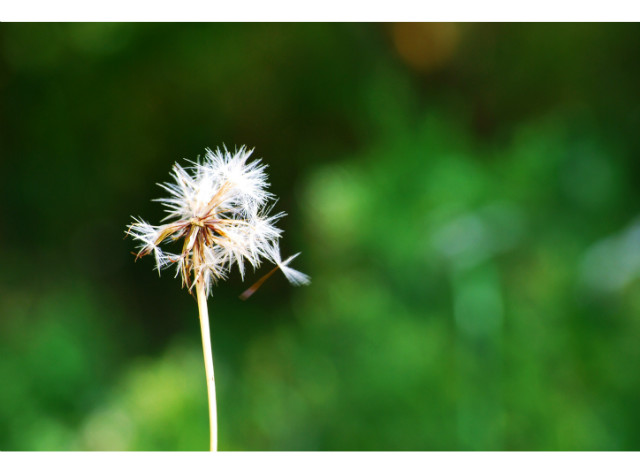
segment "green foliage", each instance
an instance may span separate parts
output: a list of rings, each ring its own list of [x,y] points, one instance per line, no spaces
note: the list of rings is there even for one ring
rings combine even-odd
[[[637,450],[640,442],[640,380],[634,370],[640,362],[640,232],[636,157],[640,151],[640,99],[637,86],[640,39],[637,25],[455,25],[456,43],[437,65],[419,62],[399,45],[396,27],[384,25],[272,25],[13,25],[0,25],[2,160],[0,258],[0,450],[206,450],[208,443],[208,414],[196,303],[168,273],[158,278],[148,261],[132,262],[133,242],[122,238],[131,214],[160,219],[155,182],[166,180],[172,161],[196,156],[207,146],[248,144],[267,162],[279,210],[287,211],[284,245],[303,250],[297,266],[313,278],[310,287],[290,288],[278,274],[245,303],[236,296],[268,269],[218,285],[210,302],[221,450]],[[426,24],[409,45],[435,37],[438,27]]]

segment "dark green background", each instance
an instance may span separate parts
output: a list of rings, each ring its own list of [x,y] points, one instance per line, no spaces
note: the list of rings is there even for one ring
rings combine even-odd
[[[279,273],[244,303],[237,296],[270,268],[262,268],[242,283],[237,275],[215,288],[210,303],[219,410],[221,450],[631,450],[640,449],[640,177],[640,29],[639,25],[537,24],[1,24],[0,39],[0,450],[202,450],[208,448],[207,402],[196,303],[169,271],[158,278],[148,257],[133,264],[134,241],[122,238],[133,214],[158,224],[162,214],[156,182],[167,181],[172,163],[202,155],[205,147],[248,145],[268,164],[272,191],[280,197],[276,210],[285,210],[283,254],[302,251],[294,266],[313,277],[312,286],[292,289]]]

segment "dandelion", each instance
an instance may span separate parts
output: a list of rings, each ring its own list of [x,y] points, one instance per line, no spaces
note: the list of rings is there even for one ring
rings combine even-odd
[[[275,225],[284,213],[271,214],[276,198],[267,191],[268,183],[264,165],[258,160],[247,162],[252,153],[243,146],[233,154],[226,149],[206,150],[204,161],[190,162],[191,166],[184,168],[176,163],[172,170],[173,182],[158,184],[169,193],[169,197],[158,199],[166,208],[165,224],[156,226],[136,217],[126,232],[140,242],[136,258],[153,254],[158,272],[173,265],[176,269],[176,277],[181,276],[182,284],[191,293],[195,290],[198,303],[209,401],[211,451],[217,450],[217,419],[214,376],[207,299],[215,282],[226,278],[235,266],[243,280],[247,266],[257,269],[263,260],[273,262],[276,267],[240,296],[245,299],[255,292],[278,268],[293,285],[309,284],[310,277],[288,266],[297,254],[281,261],[279,242],[282,231]],[[167,251],[167,247],[175,248],[174,252]]]

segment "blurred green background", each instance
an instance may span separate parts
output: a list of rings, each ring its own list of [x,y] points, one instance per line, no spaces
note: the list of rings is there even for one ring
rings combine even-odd
[[[312,286],[293,289],[279,273],[244,303],[237,296],[271,267],[263,267],[243,281],[236,275],[216,288],[210,304],[218,395],[220,448],[224,450],[638,450],[640,446],[640,243],[640,25],[612,24],[254,24],[1,24],[0,33],[0,450],[207,450],[208,442],[207,400],[196,303],[169,271],[158,278],[151,259],[133,260],[134,241],[122,238],[133,214],[157,224],[164,213],[156,201],[173,163],[203,155],[205,147],[248,145],[268,164],[272,191],[280,197],[277,210],[285,210],[283,254],[302,251],[294,266],[312,276]]]

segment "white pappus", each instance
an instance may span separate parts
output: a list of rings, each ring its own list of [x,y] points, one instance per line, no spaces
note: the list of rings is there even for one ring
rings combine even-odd
[[[183,285],[191,292],[194,286],[199,282],[205,286],[208,295],[214,282],[226,278],[234,265],[244,279],[246,263],[256,269],[263,259],[274,263],[293,285],[309,284],[310,280],[308,276],[288,266],[297,254],[282,261],[279,248],[279,241],[282,232],[275,224],[285,213],[270,214],[276,199],[267,189],[269,185],[264,166],[259,159],[248,162],[253,150],[248,150],[243,146],[233,154],[226,149],[207,150],[204,159],[193,162],[187,168],[175,163],[171,173],[174,182],[158,184],[169,193],[168,197],[155,199],[164,205],[168,214],[163,221],[168,223],[156,226],[136,217],[126,232],[140,242],[136,258],[153,253],[158,271],[174,264],[177,268],[176,275],[181,274]],[[177,247],[173,252],[167,251],[166,247],[172,244]]]

